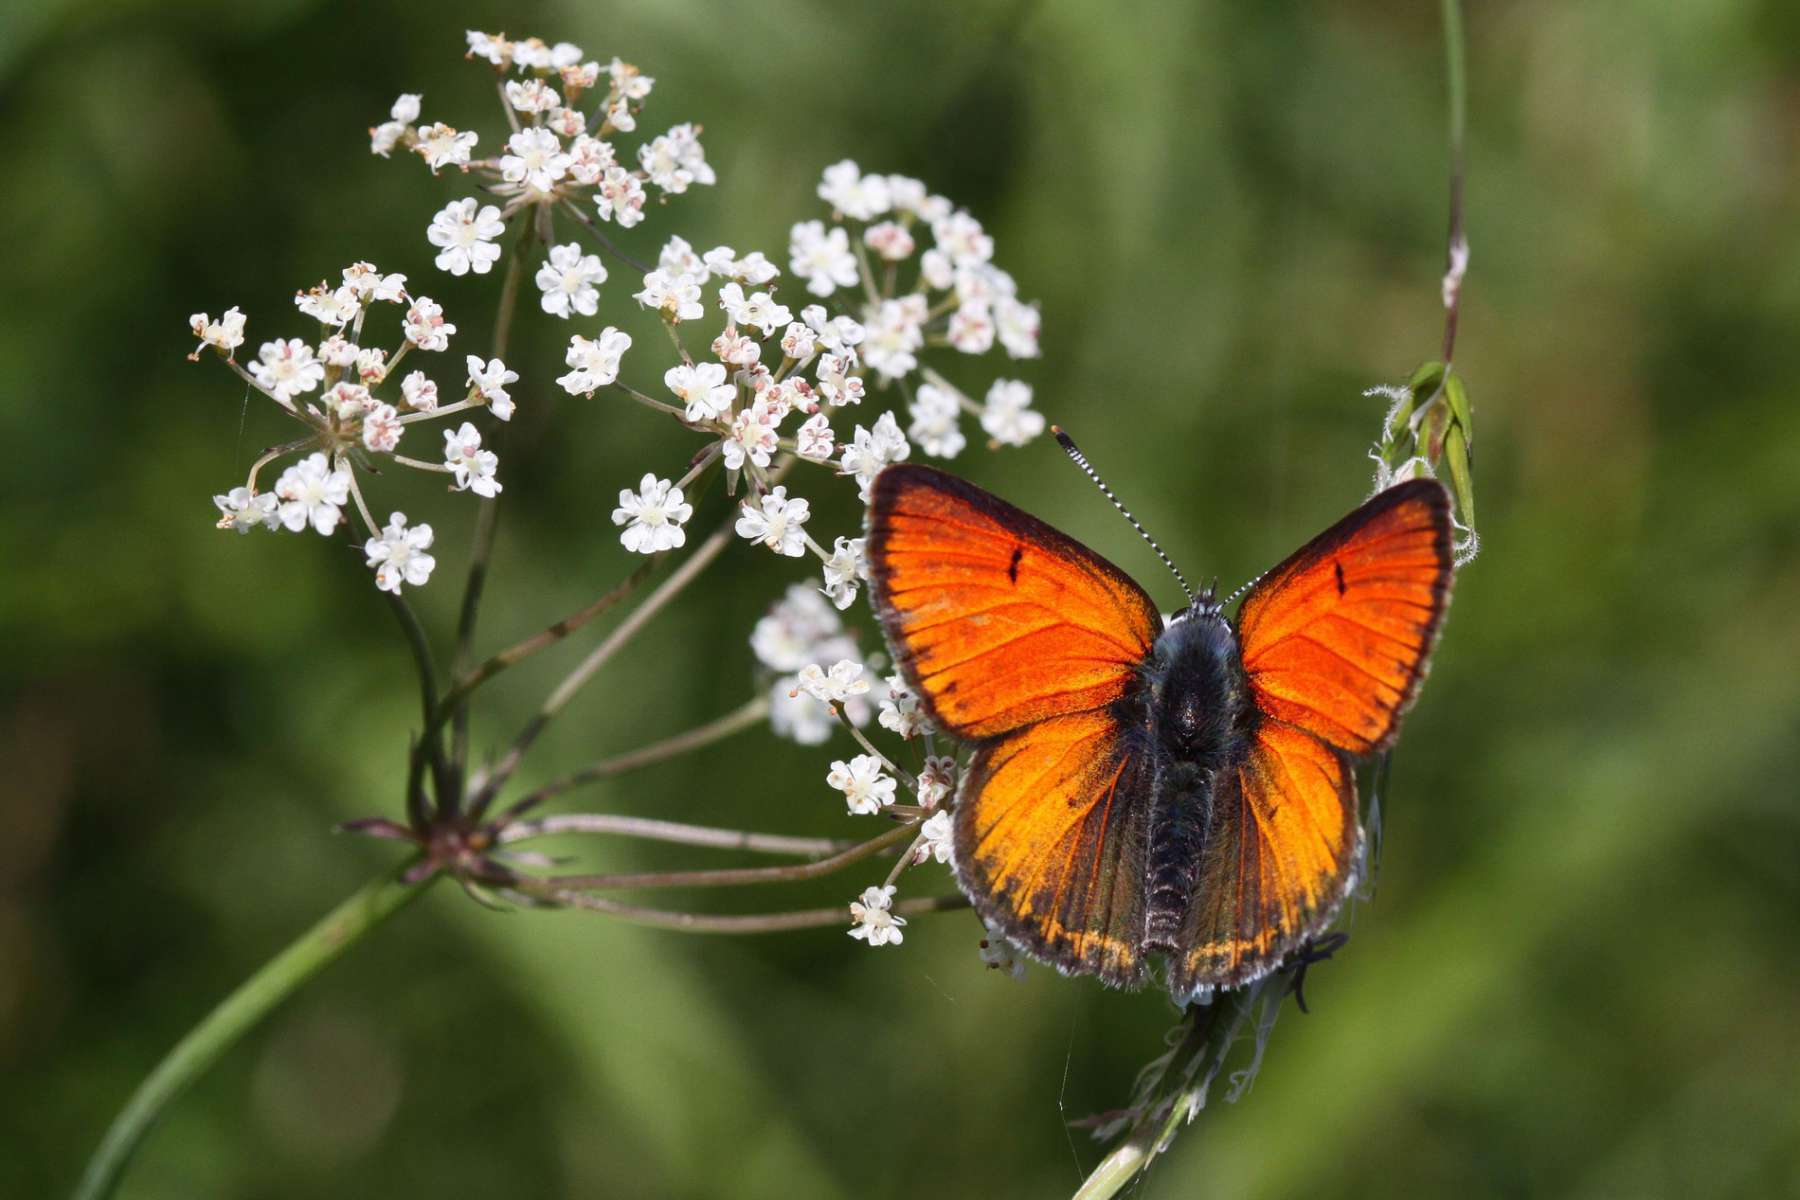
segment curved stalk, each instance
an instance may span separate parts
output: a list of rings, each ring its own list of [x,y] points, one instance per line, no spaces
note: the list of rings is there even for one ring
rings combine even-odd
[[[170,1105],[238,1040],[280,1004],[350,947],[423,892],[429,884],[402,884],[403,869],[386,873],[359,890],[289,945],[244,982],[182,1038],[137,1089],[107,1131],[89,1162],[75,1193],[75,1200],[100,1200],[114,1192],[133,1155]]]

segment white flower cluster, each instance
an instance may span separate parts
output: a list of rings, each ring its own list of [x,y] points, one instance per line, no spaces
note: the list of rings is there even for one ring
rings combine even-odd
[[[937,753],[926,712],[879,656],[863,656],[840,614],[854,605],[870,572],[861,536],[821,534],[812,524],[822,505],[801,474],[853,482],[865,503],[878,472],[917,453],[950,460],[968,448],[972,421],[990,447],[1026,445],[1047,428],[1025,381],[990,377],[971,393],[951,381],[973,369],[963,360],[997,352],[1014,361],[1039,357],[1040,314],[995,260],[995,241],[975,217],[911,177],[866,172],[848,158],[825,169],[815,190],[828,213],[792,224],[785,257],[665,237],[654,264],[636,262],[607,236],[643,223],[650,202],[716,183],[694,123],[625,146],[655,81],[616,57],[606,64],[573,45],[468,32],[466,57],[494,70],[507,124],[495,137],[421,118],[422,96],[404,93],[369,134],[374,155],[417,154],[431,171],[469,174],[481,194],[446,202],[425,229],[438,269],[456,276],[493,274],[510,229],[517,250],[504,268],[507,296],[530,273],[544,314],[567,321],[600,318],[604,288],[620,303],[619,271],[629,272],[632,299],[663,321],[672,345],[658,386],[621,377],[632,337],[601,321],[569,338],[556,384],[573,396],[613,393],[678,423],[702,440],[682,471],[643,471],[635,487],[621,487],[612,517],[627,551],[649,555],[677,552],[715,474],[735,501],[730,529],[781,558],[817,560],[814,583],[793,585],[756,627],[750,643],[767,676],[774,732],[803,744],[823,744],[843,725],[861,751],[831,761],[827,779],[850,813],[903,822],[914,838],[889,880],[852,904],[853,935],[873,945],[900,944],[905,921],[893,913],[894,880],[906,865],[950,864],[957,761]],[[425,370],[398,371],[408,353],[445,353],[456,330],[435,302],[409,292],[406,279],[361,263],[295,298],[321,336],[267,342],[246,370],[234,357],[246,338],[242,312],[194,315],[195,355],[211,348],[306,431],[256,462],[244,484],[216,498],[223,528],[336,531],[353,508],[368,532],[364,550],[378,587],[396,593],[431,576],[432,529],[395,512],[379,526],[362,494],[362,477],[393,465],[448,474],[454,488],[490,498],[500,492],[497,458],[468,419],[445,431],[442,460],[422,461],[399,452],[408,425],[484,407],[510,421],[519,373],[499,358],[467,357],[461,392],[445,396]],[[363,345],[365,316],[379,302],[403,306],[402,339],[393,351]],[[868,739],[877,726],[913,752],[908,772]],[[295,456],[270,491],[258,490],[259,472],[282,455]]]
[[[973,217],[907,176],[865,174],[848,159],[826,169],[817,190],[841,224],[803,220],[790,230],[788,269],[818,301],[793,308],[782,296],[781,270],[765,253],[718,246],[701,253],[680,236],[669,238],[633,298],[667,322],[681,359],[663,372],[664,400],[619,383],[620,358],[631,339],[609,325],[597,340],[572,336],[560,385],[575,395],[614,385],[712,440],[681,479],[651,479],[683,494],[711,465],[723,464],[730,491],[749,483],[735,527],[740,536],[787,557],[816,556],[826,593],[841,610],[854,604],[867,573],[860,538],[815,539],[808,527],[815,506],[775,473],[794,461],[829,465],[856,484],[864,501],[879,470],[920,451],[948,459],[967,446],[961,419],[972,414],[993,445],[1023,445],[1043,432],[1046,420],[1031,407],[1032,389],[1019,379],[996,379],[979,405],[922,359],[935,348],[975,356],[999,346],[1014,359],[1038,355],[1037,309],[1019,300],[1014,279],[993,262],[994,242]],[[667,547],[643,533],[637,508],[623,503],[615,513],[626,546],[649,554]],[[546,297],[562,298],[580,285],[566,282],[576,260],[545,264]],[[903,407],[845,421],[846,409],[876,409],[871,394],[892,384],[901,391]],[[708,354],[690,355],[682,333],[710,316]],[[648,520],[668,523],[669,512],[651,503]]]
[[[426,237],[437,250],[436,267],[455,275],[488,273],[502,255],[496,241],[515,217],[540,211],[564,216],[591,229],[605,221],[627,229],[643,221],[650,195],[670,196],[716,182],[694,124],[680,124],[636,147],[634,167],[615,139],[633,132],[655,80],[616,57],[604,66],[576,45],[468,31],[468,58],[488,63],[498,76],[509,131],[495,153],[477,158],[481,135],[440,122],[420,124],[421,95],[408,93],[397,98],[386,121],[370,129],[370,151],[385,158],[398,148],[418,154],[434,174],[450,166],[474,175],[497,204],[469,197],[448,203],[431,220]],[[607,272],[597,256],[570,242],[551,245],[536,275],[543,311],[565,318],[594,315]]]
[[[433,570],[431,525],[410,526],[404,513],[393,513],[385,526],[377,525],[362,496],[357,474],[382,462],[449,475],[455,489],[490,498],[500,492],[497,455],[482,447],[482,435],[471,421],[445,432],[442,462],[421,461],[398,453],[407,426],[487,406],[502,420],[511,418],[514,403],[505,386],[519,377],[498,359],[466,358],[465,394],[453,403],[442,400],[438,384],[421,368],[400,375],[400,363],[412,352],[444,352],[456,330],[433,299],[409,293],[405,275],[381,273],[372,263],[358,262],[342,270],[340,283],[323,282],[294,296],[297,309],[320,324],[318,341],[289,337],[264,343],[247,369],[235,357],[245,340],[246,316],[234,306],[216,320],[204,312],[192,315],[189,326],[199,343],[189,360],[210,349],[306,431],[299,439],[269,451],[252,465],[246,483],[214,497],[221,528],[246,533],[257,527],[335,534],[349,506],[358,509],[368,533],[364,549],[378,588],[399,594],[403,584],[423,585]],[[375,304],[403,306],[399,344],[393,351],[365,344],[365,322]],[[271,490],[258,490],[259,477],[269,465],[290,452],[301,456],[282,470]]]
[[[831,761],[825,783],[841,795],[848,814],[906,821],[914,831],[912,843],[885,885],[868,889],[852,907],[852,935],[874,946],[901,943],[903,920],[890,911],[897,876],[903,868],[932,862],[949,866],[953,856],[953,826],[948,804],[955,792],[960,767],[952,756],[933,753],[930,724],[898,673],[879,677],[877,660],[865,659],[835,608],[816,591],[798,583],[758,621],[749,640],[758,661],[775,676],[769,691],[773,731],[804,744],[824,744],[839,725],[848,725],[862,752]],[[906,773],[864,734],[873,721],[919,749],[917,769]]]

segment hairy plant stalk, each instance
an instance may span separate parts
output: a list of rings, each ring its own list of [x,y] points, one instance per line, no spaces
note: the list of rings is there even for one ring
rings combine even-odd
[[[577,787],[669,760],[731,736],[764,720],[770,710],[767,696],[759,696],[730,712],[712,721],[635,750],[595,762],[540,786],[513,806],[513,814],[522,813],[558,795]]]
[[[622,903],[584,892],[560,890],[535,880],[511,889],[525,900],[538,899],[565,907],[604,913],[637,924],[685,932],[733,935],[772,933],[811,928],[849,925],[847,905],[772,913],[737,915],[703,914],[653,909]],[[967,898],[959,895],[901,900],[891,907],[895,915],[910,916],[968,908]]]
[[[464,676],[473,653],[473,640],[495,540],[498,515],[498,496],[483,497],[478,508],[464,592],[460,609],[451,672],[456,679]],[[530,223],[524,221],[508,263],[497,307],[491,357],[503,359],[509,346],[527,254],[535,233]],[[439,797],[439,804],[446,813],[455,813],[461,802],[460,777],[466,774],[468,745],[468,709],[465,695],[452,709],[451,760],[459,776],[459,785]]]
[[[478,815],[484,813],[540,733],[578,691],[653,618],[702,573],[732,542],[737,517],[735,511],[702,543],[649,595],[556,687],[522,729],[507,752],[482,785],[471,803],[471,811]],[[771,480],[782,478],[796,460],[788,456],[771,475]]]
[[[908,840],[916,831],[916,822],[909,822],[825,858],[812,862],[786,866],[682,871],[554,876],[538,882],[560,891],[627,890],[675,887],[719,887],[802,881],[829,875]]]
[[[246,980],[178,1042],[143,1082],[113,1122],[89,1162],[75,1193],[75,1200],[100,1200],[114,1192],[135,1151],[171,1104],[227,1050],[277,1006],[367,934],[424,892],[426,886],[401,883],[402,868],[385,874],[353,894]]]
[[[818,858],[852,848],[860,844],[852,840],[788,836],[693,825],[651,818],[606,814],[565,814],[506,825],[496,839],[504,845],[555,835],[612,835],[690,845],[810,858]]]

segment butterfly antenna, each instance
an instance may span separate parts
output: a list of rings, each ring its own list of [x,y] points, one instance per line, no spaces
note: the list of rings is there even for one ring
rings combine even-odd
[[[1125,506],[1119,500],[1067,433],[1058,426],[1052,426],[1051,430],[1059,444],[1072,461],[1079,467],[1132,526],[1173,574],[1191,603],[1194,598],[1194,592],[1180,570]]]

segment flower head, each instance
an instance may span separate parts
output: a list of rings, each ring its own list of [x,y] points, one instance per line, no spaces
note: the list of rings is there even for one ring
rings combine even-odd
[[[621,543],[630,551],[649,554],[680,547],[685,544],[684,523],[692,517],[693,507],[685,502],[682,490],[667,479],[658,479],[653,473],[645,473],[637,490],[624,489],[619,492],[619,507],[612,512],[613,523],[624,526],[620,536]]]
[[[871,685],[864,675],[864,664],[854,659],[841,659],[827,669],[813,663],[803,667],[798,676],[798,689],[825,703],[842,704],[854,696],[868,694]]]
[[[607,273],[598,256],[591,254],[584,255],[579,245],[572,243],[551,247],[548,258],[538,270],[535,280],[541,291],[541,307],[546,312],[567,319],[573,312],[592,317],[597,311],[599,293],[597,285],[607,280]]]
[[[868,887],[858,900],[850,904],[850,913],[855,925],[849,932],[851,937],[866,941],[872,947],[890,944],[897,945],[903,942],[902,927],[907,923],[905,919],[894,915],[891,910],[892,898],[896,889],[892,884],[881,887]]]
[[[895,803],[896,781],[887,774],[881,759],[863,753],[847,761],[834,761],[827,777],[828,785],[844,793],[850,815],[872,815]]]
[[[786,486],[777,486],[761,496],[759,501],[745,500],[742,505],[742,512],[735,526],[738,535],[751,541],[760,542],[783,556],[800,557],[806,552],[804,526],[810,515],[810,503],[803,498],[788,498]]]
[[[567,172],[572,160],[555,134],[547,129],[533,127],[520,130],[510,137],[506,146],[508,153],[500,157],[498,164],[505,182],[522,185],[528,190],[548,194]]]
[[[298,463],[288,467],[277,481],[274,492],[280,500],[279,519],[289,531],[300,532],[310,524],[319,534],[330,535],[341,519],[342,507],[347,503],[351,479],[349,468],[342,466],[332,469],[323,452],[315,452]]]
[[[278,400],[288,401],[315,388],[324,380],[325,366],[315,358],[312,348],[298,338],[269,342],[260,347],[257,362],[250,364],[248,369],[257,382]]]
[[[450,468],[457,490],[468,490],[490,499],[503,489],[497,477],[498,456],[492,451],[483,449],[481,434],[472,423],[464,421],[458,430],[444,432],[445,445],[444,452],[445,464]]]
[[[736,386],[727,382],[725,368],[717,363],[702,362],[694,365],[678,365],[665,372],[664,383],[685,406],[686,419],[691,422],[717,419],[728,413],[737,394]]]
[[[223,313],[216,323],[205,313],[195,313],[190,318],[190,328],[200,343],[188,358],[197,361],[200,351],[207,346],[213,346],[229,360],[236,348],[243,344],[246,319],[243,313],[235,305]]]
[[[273,530],[280,524],[277,497],[270,493],[252,493],[247,487],[239,486],[225,494],[215,495],[213,499],[221,514],[217,527],[221,529],[233,529],[242,535],[259,526]]]
[[[520,379],[518,373],[509,369],[498,357],[485,362],[477,355],[466,356],[469,384],[479,398],[486,402],[498,418],[509,421],[514,411],[514,403],[505,386]]]
[[[620,368],[623,354],[631,345],[630,335],[607,325],[598,338],[589,339],[577,334],[572,337],[564,361],[572,370],[556,380],[568,393],[592,395],[595,391],[616,381]]]
[[[435,215],[427,231],[428,242],[441,248],[434,262],[438,268],[458,276],[472,272],[485,275],[500,257],[501,249],[492,242],[504,231],[499,209],[493,205],[479,206],[474,198],[451,201]]]
[[[389,523],[378,536],[369,538],[364,547],[368,566],[374,568],[376,587],[399,595],[403,583],[418,587],[427,582],[435,564],[435,559],[428,551],[433,541],[433,529],[425,523],[408,530],[406,515],[397,512],[390,515]]]
[[[948,811],[937,811],[920,826],[919,839],[913,850],[913,862],[919,865],[934,859],[941,864],[949,864],[953,857],[953,823]]]
[[[1041,414],[1031,409],[1032,389],[1023,381],[999,379],[991,386],[985,398],[981,420],[982,429],[997,443],[1004,445],[1023,446],[1042,433],[1045,427],[1045,419]]]
[[[440,352],[447,349],[450,336],[456,332],[456,327],[445,320],[442,307],[428,297],[420,296],[415,298],[406,313],[403,323],[403,332],[408,341],[422,350]]]
[[[816,194],[835,210],[852,219],[869,221],[891,209],[891,197],[887,177],[882,175],[864,175],[854,161],[847,159],[825,168]]]

